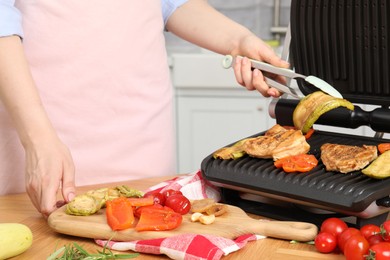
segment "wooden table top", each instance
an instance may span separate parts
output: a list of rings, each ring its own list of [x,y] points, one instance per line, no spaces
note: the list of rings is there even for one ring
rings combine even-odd
[[[38,213],[31,203],[26,193],[12,195],[0,196],[0,223],[11,222],[21,223],[27,225],[33,231],[33,242],[32,247],[22,254],[13,259],[45,259],[58,248],[76,242],[83,246],[89,252],[93,253],[103,248],[96,245],[93,240],[65,235],[54,232],[48,225],[46,220]],[[266,238],[255,242],[250,242],[242,249],[222,258],[224,259],[261,259],[265,260],[270,259],[282,260],[287,259],[292,260],[297,259],[301,260],[310,259],[345,259],[343,255],[335,254],[324,254],[318,253],[313,245],[303,244],[291,244],[287,241],[270,238]],[[172,178],[171,177],[160,177],[130,181],[121,183],[136,189],[143,190],[160,182]],[[120,183],[108,183],[97,185],[78,187],[76,192],[79,194],[88,190],[106,187],[112,187]],[[167,259],[169,257],[143,254],[135,259]],[[258,219],[263,217],[249,214],[253,218]]]

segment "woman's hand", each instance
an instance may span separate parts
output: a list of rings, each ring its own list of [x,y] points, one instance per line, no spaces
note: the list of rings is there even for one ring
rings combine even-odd
[[[240,55],[244,58],[237,58],[233,67],[236,79],[239,84],[245,87],[249,90],[256,90],[266,97],[272,96],[273,97],[278,97],[282,94],[276,89],[268,86],[263,74],[260,70],[256,69],[252,70],[250,62],[247,57],[265,62],[266,62],[277,67],[287,68],[289,67],[289,63],[279,58],[270,46],[254,35],[250,35],[242,38],[237,49],[233,51],[232,55]],[[269,74],[267,76],[282,83],[286,82],[282,76]]]
[[[34,205],[42,215],[46,217],[56,209],[57,197],[57,192],[61,186],[64,199],[66,202],[72,199],[75,193],[74,176],[74,165],[69,150],[59,139],[42,104],[25,56],[21,40],[18,36],[10,36],[8,37],[0,37],[0,100],[4,105],[12,119],[26,153],[26,188],[31,200]]]
[[[34,145],[25,146],[26,158],[26,190],[33,204],[42,215],[46,218],[59,207],[73,199],[75,195],[74,172],[75,172],[72,157],[67,147],[56,137],[42,136],[42,140],[36,140]],[[57,193],[61,188],[64,201],[57,201]]]
[[[288,68],[289,64],[278,57],[275,53],[272,48],[243,26],[235,22],[216,10],[205,1],[197,0],[189,0],[174,12],[168,20],[166,27],[169,31],[184,39],[197,45],[223,55],[229,54],[233,56],[238,55],[266,62],[278,67]],[[239,58],[234,66],[234,72],[238,83],[244,86],[249,90],[257,90],[263,95],[277,97],[281,94],[279,91],[268,86],[265,81],[262,72],[256,69],[252,71],[248,60],[244,58],[241,61]],[[284,78],[273,75],[266,75],[284,83]]]

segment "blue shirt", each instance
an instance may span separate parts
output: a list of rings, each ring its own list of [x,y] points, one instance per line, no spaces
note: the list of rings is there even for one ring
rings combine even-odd
[[[23,38],[22,19],[21,15],[18,9],[14,6],[15,0],[0,0],[0,37],[4,36],[17,35]],[[165,25],[168,19],[178,7],[189,0],[161,0],[163,18]]]

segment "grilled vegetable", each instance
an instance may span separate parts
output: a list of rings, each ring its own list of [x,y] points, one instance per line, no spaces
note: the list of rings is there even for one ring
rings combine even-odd
[[[381,153],[381,154],[388,150],[390,150],[390,143],[380,143],[379,145],[378,143],[378,147],[377,145],[379,153]]]
[[[197,212],[202,213],[204,212],[213,206],[216,202],[214,199],[210,198],[204,198],[206,199],[194,200],[191,205],[191,210],[193,213]]]
[[[142,210],[140,218],[135,228],[138,231],[156,231],[171,230],[177,228],[182,222],[182,215],[173,211],[169,210],[161,209],[146,208]]]
[[[102,189],[92,190],[88,191],[86,194],[96,199],[99,204],[98,210],[99,209],[105,206],[106,201],[110,199],[119,197],[119,195],[120,195],[118,190],[109,188],[100,188]]]
[[[24,252],[32,246],[33,236],[30,228],[25,225],[17,223],[0,223],[0,259],[5,259],[13,257],[18,255]]]
[[[300,154],[298,155],[288,156],[275,161],[274,163],[275,167],[280,168],[284,168],[282,169],[286,172],[306,172],[310,171],[315,167],[317,166],[318,162],[318,161],[314,155],[304,154]]]
[[[216,203],[210,208],[208,208],[205,212],[208,214],[206,215],[211,215],[220,216],[227,212],[227,206],[224,204]]]
[[[116,186],[116,188],[120,193],[122,196],[127,197],[143,197],[143,192],[136,189],[133,189],[125,185],[118,185],[120,186]]]
[[[369,166],[362,170],[362,173],[372,178],[378,179],[382,179],[390,177],[390,150],[389,150],[379,155],[379,157],[372,162]]]
[[[111,200],[107,201],[106,215],[107,221],[112,230],[122,230],[130,228],[133,224],[135,219],[134,217],[133,210],[133,206],[131,202],[126,198],[125,197],[121,197]]]
[[[102,201],[88,194],[84,194],[82,195],[76,196],[73,200],[66,205],[66,213],[71,215],[86,216],[91,215],[95,213],[100,209],[102,205]]]
[[[309,131],[309,130],[321,115],[340,106],[345,107],[350,110],[354,110],[354,105],[350,102],[344,99],[338,98],[328,95],[321,91],[317,91],[310,94],[301,100],[295,109],[293,113],[293,118],[294,126],[305,134]]]
[[[213,157],[216,159],[236,159],[241,157],[245,155],[246,154],[244,145],[247,140],[252,139],[250,138],[246,139],[244,139],[240,141],[229,147],[225,147],[218,150],[213,153]]]
[[[76,196],[72,201],[67,204],[66,209],[66,213],[72,215],[86,216],[91,215],[95,213],[102,208],[105,207],[107,201],[115,199],[121,197],[136,197],[138,198],[143,196],[143,192],[135,189],[132,189],[125,185],[121,185],[114,188],[103,188],[95,190],[91,190],[81,195]]]

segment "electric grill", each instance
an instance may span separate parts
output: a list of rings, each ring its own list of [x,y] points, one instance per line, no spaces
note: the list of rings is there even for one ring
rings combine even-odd
[[[204,178],[221,188],[223,201],[240,207],[249,212],[275,219],[307,221],[320,225],[324,219],[333,216],[343,218],[352,225],[359,227],[368,223],[381,224],[387,217],[390,207],[390,178],[380,180],[370,178],[358,171],[345,174],[338,172],[327,172],[320,159],[320,146],[325,143],[332,143],[352,145],[376,145],[390,140],[382,139],[383,133],[390,133],[390,81],[389,74],[390,52],[390,3],[385,0],[354,1],[350,0],[341,1],[333,0],[292,0],[291,9],[290,34],[286,36],[286,41],[292,41],[288,44],[289,59],[296,72],[306,75],[314,75],[328,82],[340,92],[344,98],[356,104],[354,112],[343,108],[337,108],[321,116],[316,124],[326,125],[353,129],[364,125],[369,126],[378,133],[373,137],[367,137],[316,130],[308,142],[311,147],[309,153],[315,155],[319,162],[316,168],[307,173],[286,173],[274,167],[272,159],[260,159],[247,156],[234,160],[213,159],[212,153],[202,161],[201,167]],[[271,101],[269,112],[279,125],[293,125],[292,114],[299,100],[282,98]],[[296,81],[298,89],[306,95],[316,90],[304,81]],[[364,111],[358,104],[377,105],[374,111]],[[263,131],[252,136],[264,135]]]

